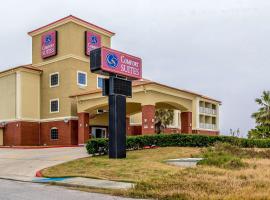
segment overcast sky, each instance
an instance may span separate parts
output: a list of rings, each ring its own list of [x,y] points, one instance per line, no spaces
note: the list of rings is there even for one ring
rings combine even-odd
[[[179,88],[190,90],[218,99],[223,102],[220,110],[221,114],[221,129],[223,134],[228,134],[230,128],[235,129],[240,128],[241,134],[246,135],[247,131],[254,126],[254,120],[250,118],[251,113],[258,109],[253,99],[260,96],[263,90],[269,90],[270,62],[269,48],[270,44],[270,0],[264,0],[136,0],[131,1],[123,0],[48,0],[44,1],[28,0],[20,1],[9,0],[1,2],[0,11],[0,21],[1,25],[0,38],[0,70],[13,66],[31,63],[31,39],[27,32],[71,14],[117,33],[112,40],[112,47],[142,57],[143,61],[143,77]]]

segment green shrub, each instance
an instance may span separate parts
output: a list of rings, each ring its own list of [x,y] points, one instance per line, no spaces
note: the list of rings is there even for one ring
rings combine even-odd
[[[154,134],[152,135],[128,136],[126,141],[126,145],[127,149],[132,150],[140,149],[146,146],[151,146],[153,145],[163,147],[167,147],[172,146],[177,147],[208,147],[213,145],[218,142],[223,143],[229,143],[229,144],[245,148],[250,148],[254,147],[261,148],[270,148],[270,139],[251,139],[239,138],[228,136],[212,136],[189,134]],[[108,151],[108,139],[90,139],[87,143],[86,147],[89,154],[106,154]]]
[[[238,169],[247,166],[247,164],[242,161],[242,158],[246,156],[245,151],[240,148],[236,146],[226,143],[222,143],[218,142],[220,143],[216,143],[214,147],[210,147],[205,150],[203,150],[202,155],[204,159],[198,162],[199,165],[207,165],[230,169]]]
[[[107,154],[108,150],[108,139],[103,138],[101,139],[91,139],[87,142],[86,147],[88,154],[94,154],[92,155],[99,154]]]

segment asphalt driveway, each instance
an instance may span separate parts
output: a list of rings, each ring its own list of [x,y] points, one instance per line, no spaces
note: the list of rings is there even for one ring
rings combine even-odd
[[[61,148],[55,148],[33,149],[20,149],[4,148],[0,148],[0,178],[14,179],[17,180],[30,181],[34,178],[37,171],[47,167],[51,166],[72,160],[88,156],[85,147],[63,147]]]

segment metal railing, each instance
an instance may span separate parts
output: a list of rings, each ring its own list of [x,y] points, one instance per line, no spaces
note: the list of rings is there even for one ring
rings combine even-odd
[[[212,115],[216,115],[217,113],[218,112],[214,109],[210,108],[200,107],[199,110],[200,113],[211,114]]]
[[[216,130],[216,126],[217,128],[216,124],[202,123],[200,123],[199,127],[203,129],[207,129]]]

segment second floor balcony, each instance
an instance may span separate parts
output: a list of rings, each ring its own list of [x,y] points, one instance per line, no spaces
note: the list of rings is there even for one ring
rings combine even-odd
[[[210,108],[200,107],[199,109],[200,113],[214,115],[218,114],[216,113],[218,112],[214,109]]]

